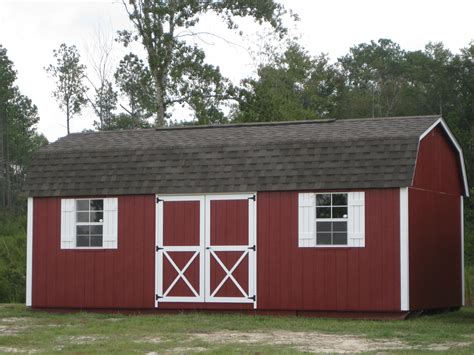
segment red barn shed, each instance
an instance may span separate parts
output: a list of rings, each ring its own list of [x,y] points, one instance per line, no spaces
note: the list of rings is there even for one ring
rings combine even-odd
[[[43,148],[36,154],[27,179],[28,205],[27,304],[34,308],[121,309],[157,310],[182,309],[246,310],[289,312],[364,312],[402,315],[410,311],[459,307],[463,305],[463,197],[469,194],[462,150],[440,116],[409,117],[308,121],[189,127],[71,134]]]

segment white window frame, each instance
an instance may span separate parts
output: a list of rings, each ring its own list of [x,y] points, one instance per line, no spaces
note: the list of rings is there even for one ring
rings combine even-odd
[[[351,191],[325,191],[299,192],[298,197],[298,247],[303,248],[365,248],[365,191],[361,190],[357,191],[349,190]],[[347,218],[316,219],[316,194],[347,194],[348,198],[347,205]],[[317,244],[317,238],[316,225],[317,221],[347,221],[347,240],[346,244]]]
[[[104,208],[105,202],[105,198],[95,198],[80,198],[74,199],[74,211],[76,218],[75,222],[74,239],[74,245],[75,245],[74,249],[84,249],[88,250],[93,249],[104,249],[104,227],[105,213]],[[103,206],[102,210],[96,212],[101,212],[103,217],[101,222],[77,222],[77,212],[86,212],[91,213],[90,204],[88,211],[79,211],[77,208],[77,201],[90,201],[93,200],[101,200]],[[77,246],[77,226],[102,226],[102,246]],[[89,234],[89,238],[91,237]]]
[[[314,212],[315,222],[314,220],[315,226],[315,237],[316,235],[315,243],[315,247],[320,248],[333,248],[342,247],[346,248],[349,247],[349,240],[348,231],[349,225],[348,221],[349,205],[349,192],[315,192],[315,208]],[[320,222],[346,222],[346,244],[317,244],[317,234],[318,233],[317,224],[318,220]],[[322,208],[326,207],[331,209],[331,218],[317,218],[317,207],[318,209],[317,200],[317,195],[331,195],[331,204],[328,206],[318,206]],[[347,218],[332,218],[332,207],[346,207],[346,212]],[[342,194],[346,195],[347,199],[346,205],[332,205],[332,195]],[[331,236],[333,233],[331,230]]]
[[[89,197],[87,198],[65,198],[61,199],[61,212],[60,221],[61,225],[60,250],[97,250],[118,249],[118,197]],[[77,222],[77,202],[82,200],[103,200],[103,218],[102,222]],[[102,225],[102,246],[77,246],[77,226],[82,225]]]

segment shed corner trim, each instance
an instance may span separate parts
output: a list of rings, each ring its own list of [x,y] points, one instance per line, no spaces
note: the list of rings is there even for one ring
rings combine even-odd
[[[28,196],[27,203],[27,240],[26,275],[26,306],[31,308],[32,302],[32,273],[33,251],[33,198]]]
[[[409,215],[408,192],[408,187],[402,187],[400,190],[400,257],[400,311],[410,311],[409,298]]]

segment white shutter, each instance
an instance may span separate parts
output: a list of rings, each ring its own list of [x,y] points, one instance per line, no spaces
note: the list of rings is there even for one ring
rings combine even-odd
[[[104,209],[103,232],[103,249],[117,249],[118,245],[117,241],[118,237],[118,198],[104,198]]]
[[[298,239],[299,247],[316,247],[316,233],[315,228],[316,222],[315,197],[315,193],[299,193],[298,208]]]
[[[61,199],[61,249],[74,249],[75,247],[75,199]]]
[[[348,246],[353,247],[365,247],[365,192],[349,192],[348,195]]]

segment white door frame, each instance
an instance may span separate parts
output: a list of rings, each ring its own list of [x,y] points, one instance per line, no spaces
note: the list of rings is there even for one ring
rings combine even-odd
[[[156,246],[155,269],[157,273],[155,276],[155,288],[156,292],[155,301],[155,308],[159,303],[170,302],[204,302],[204,272],[205,268],[204,259],[204,251],[205,201],[204,196],[165,196],[161,195],[157,197],[156,220]],[[163,222],[164,202],[168,201],[199,201],[200,205],[200,232],[199,230],[200,240],[198,246],[164,246]],[[199,292],[194,289],[187,279],[184,274],[187,269],[198,256],[199,258]],[[163,285],[163,274],[164,258],[166,258],[178,274],[170,286],[165,291]],[[179,279],[183,280],[195,295],[187,297],[167,296]],[[167,252],[194,252],[194,254],[184,267],[181,270],[174,262]]]
[[[256,194],[230,194],[228,195],[206,195],[206,225],[205,252],[206,276],[210,275],[210,270],[211,258],[214,258],[222,269],[227,274],[215,290],[211,294],[210,285],[210,277],[205,277],[205,296],[206,302],[219,303],[253,303],[256,308]],[[248,200],[248,244],[235,246],[215,246],[211,245],[210,227],[211,219],[210,206],[212,200]],[[248,293],[245,292],[232,275],[233,272],[244,259],[248,256]],[[215,294],[228,279],[235,284],[242,294],[242,297],[216,297]],[[233,251],[242,252],[241,256],[235,264],[229,270],[220,260],[215,252],[220,251]]]
[[[156,247],[155,268],[156,272],[155,279],[155,307],[164,302],[198,302],[221,303],[253,303],[255,309],[257,305],[256,294],[256,228],[256,193],[239,193],[237,194],[216,194],[194,195],[156,195],[157,201],[155,218],[156,222]],[[210,205],[212,200],[244,200],[248,199],[248,245],[230,246],[210,246]],[[163,246],[163,221],[164,201],[200,201],[200,246]],[[181,270],[173,263],[167,252],[195,252],[192,258],[200,257],[199,264],[199,293],[194,297],[181,297],[167,296],[163,297],[163,293],[173,288],[168,286],[168,290],[163,290],[163,262],[166,257],[178,273],[174,283],[181,278],[186,282],[184,275],[186,266]],[[229,279],[235,283],[239,283],[233,278],[232,273],[246,256],[248,257],[248,294],[241,290],[246,296],[238,297],[216,297],[210,293],[210,259],[214,258],[227,274],[223,280]],[[242,255],[238,262],[229,270],[220,261],[215,253],[221,251],[243,251]],[[188,264],[193,263],[188,260]],[[242,288],[236,285],[240,290]]]

